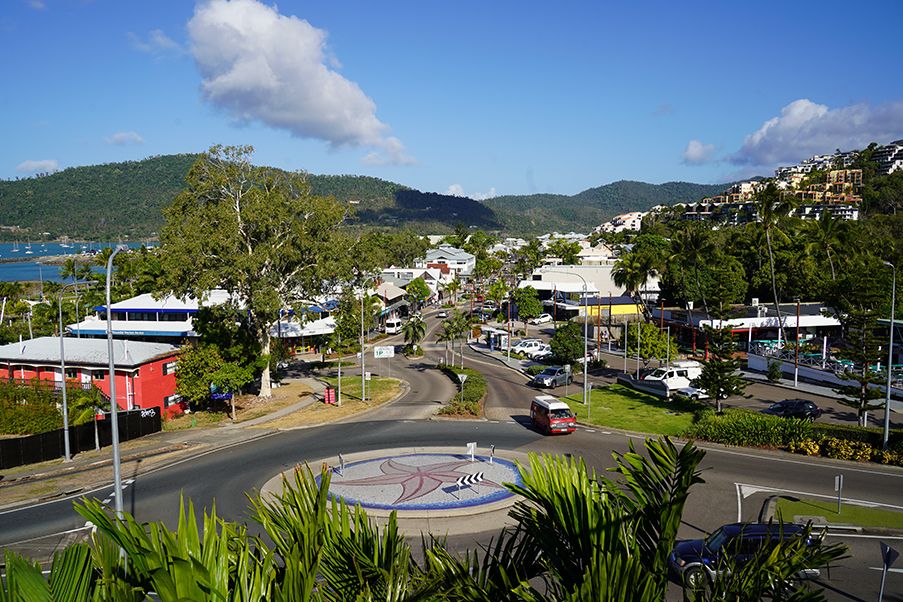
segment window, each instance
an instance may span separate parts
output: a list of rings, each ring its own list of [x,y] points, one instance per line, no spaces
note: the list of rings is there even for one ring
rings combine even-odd
[[[164,398],[164,407],[168,407],[181,401],[181,396],[177,394],[173,394]]]
[[[66,371],[66,378],[69,379],[78,379],[80,375],[80,372],[78,368],[67,368]]]
[[[91,372],[91,376],[92,380],[104,380],[107,376],[107,372],[102,370],[95,370]]]
[[[163,375],[167,375],[171,374],[175,372],[178,366],[178,361],[173,361],[163,364]]]

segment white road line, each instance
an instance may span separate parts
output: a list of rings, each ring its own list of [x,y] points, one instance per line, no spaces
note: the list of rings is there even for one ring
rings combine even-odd
[[[903,573],[903,569],[899,568],[888,568],[888,572],[897,573]],[[873,570],[882,571],[884,567],[867,567]]]
[[[830,532],[830,531],[825,535],[828,537],[842,537],[851,538],[891,540],[903,540],[903,537],[899,536],[878,535],[862,534],[850,533]]]
[[[593,429],[586,429],[585,428],[586,432],[590,433],[594,433],[597,432]]]
[[[741,484],[735,482],[735,486],[737,495],[737,523],[742,522],[742,501],[741,488]]]
[[[30,542],[48,538],[50,537],[64,535],[72,533],[76,533],[85,529],[85,527],[80,527],[72,529],[40,536],[18,541],[5,544],[3,543],[4,547],[8,547],[16,545]]]
[[[738,493],[744,488],[751,489],[750,493],[744,495],[744,498],[759,492],[766,492],[789,493],[804,496],[808,496],[832,500],[836,500],[837,496],[828,495],[794,490],[749,484],[739,483],[735,483],[738,489]],[[901,506],[867,500],[862,500],[851,498],[842,498],[843,501],[859,506],[892,508],[898,510],[903,510],[903,506]]]

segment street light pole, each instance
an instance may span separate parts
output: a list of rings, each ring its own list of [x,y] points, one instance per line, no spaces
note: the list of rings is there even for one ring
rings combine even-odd
[[[60,360],[61,378],[62,400],[63,425],[64,445],[64,462],[70,462],[71,460],[67,397],[66,378],[65,351],[63,332],[62,309],[62,301],[63,293],[68,285],[61,287],[58,299],[59,334],[60,340]]]
[[[800,330],[800,299],[796,297],[796,341],[795,346],[794,369],[794,388],[798,387],[799,363]]]
[[[365,374],[365,357],[364,334],[364,289],[362,285],[361,294],[361,329],[360,333],[361,361],[361,400],[366,403]]]
[[[549,271],[546,273],[555,273],[565,275],[572,275],[577,277],[583,282],[584,326],[583,337],[584,341],[583,372],[584,376],[583,381],[583,404],[588,407],[588,416],[589,414],[588,374],[588,323],[587,300],[588,288],[586,279],[581,275],[574,272],[556,271]]]
[[[890,425],[890,410],[893,357],[893,342],[895,311],[895,298],[896,270],[895,265],[890,262],[885,261],[884,264],[892,268],[893,272],[892,289],[890,327],[887,370],[888,370],[886,395],[885,402],[885,410],[883,430],[883,449],[887,450],[888,446]]]
[[[118,422],[118,406],[116,398],[115,368],[112,330],[111,307],[111,277],[114,258],[124,247],[118,246],[112,252],[107,262],[106,271],[106,306],[107,328],[109,385],[111,404],[111,429],[113,464],[115,511],[118,518],[122,518],[123,509]]]

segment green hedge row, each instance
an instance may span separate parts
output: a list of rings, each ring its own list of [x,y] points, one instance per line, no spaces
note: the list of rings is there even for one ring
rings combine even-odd
[[[903,465],[903,431],[892,431],[889,440],[889,450],[882,452],[882,430],[878,429],[827,423],[813,423],[802,420],[782,418],[742,409],[728,409],[719,416],[709,407],[697,413],[695,423],[683,434],[688,438],[705,440],[728,445],[754,447],[785,448],[792,452],[811,456],[820,455],[831,458],[860,461],[873,461],[885,464]]]
[[[459,374],[467,374],[463,389],[463,395],[459,393],[444,407],[440,409],[439,414],[446,415],[465,415],[480,416],[482,412],[482,401],[486,392],[486,383],[484,375],[476,370],[468,368],[458,368],[442,365],[438,366],[454,383],[460,387]]]
[[[785,447],[791,443],[813,437],[813,424],[805,420],[786,419],[741,409],[727,410],[720,415],[707,408],[697,414],[695,423],[686,431],[685,436],[730,445],[753,447]]]

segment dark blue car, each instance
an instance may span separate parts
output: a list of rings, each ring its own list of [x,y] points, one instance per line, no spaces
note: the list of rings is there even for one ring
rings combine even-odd
[[[806,527],[794,524],[764,523],[735,523],[722,526],[704,539],[678,541],[669,558],[669,579],[688,588],[698,589],[714,581],[718,574],[732,566],[739,567],[753,559],[762,549],[781,541],[796,537],[806,536]],[[799,578],[816,578],[819,574],[818,569],[807,569]],[[807,544],[815,544],[815,539],[809,535]]]

